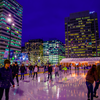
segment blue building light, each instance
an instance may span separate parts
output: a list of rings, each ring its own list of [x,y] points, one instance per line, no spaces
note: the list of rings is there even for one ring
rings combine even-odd
[[[95,11],[91,11],[91,12],[88,13],[91,14],[95,13]]]

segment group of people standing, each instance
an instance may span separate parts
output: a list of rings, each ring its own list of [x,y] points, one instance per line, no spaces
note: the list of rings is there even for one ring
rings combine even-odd
[[[12,71],[12,78],[14,79],[16,76],[17,86],[19,86],[19,81],[18,76],[19,70],[20,68],[21,76],[20,80],[23,79],[24,80],[25,67],[23,63],[19,69],[19,66],[16,61],[14,65],[14,62],[11,66],[10,64],[10,67]]]

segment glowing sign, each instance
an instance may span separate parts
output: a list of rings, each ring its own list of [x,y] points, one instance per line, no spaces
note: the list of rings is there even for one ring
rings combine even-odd
[[[91,11],[91,12],[88,13],[91,14],[95,13],[95,11]]]

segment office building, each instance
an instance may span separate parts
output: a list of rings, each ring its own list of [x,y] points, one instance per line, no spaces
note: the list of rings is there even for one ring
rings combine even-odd
[[[99,46],[100,46],[99,42],[96,41],[99,41],[98,23],[97,13],[95,11],[89,12],[91,11],[83,11],[81,12],[71,13],[70,16],[65,18],[65,38],[66,48],[65,46],[66,51],[65,56],[66,54],[66,58],[74,58],[89,57],[96,57],[100,56],[99,51],[100,53],[100,49]]]
[[[2,64],[3,59],[2,59],[4,55],[5,51],[9,51],[9,47],[10,48],[10,52],[20,53],[21,51],[21,47],[22,31],[22,19],[23,7],[15,0],[0,0],[0,60]]]
[[[59,64],[60,61],[64,58],[65,58],[65,46],[61,41],[57,40],[51,40],[49,41],[44,41],[43,44],[43,54],[44,60],[44,64],[48,63],[55,64]]]
[[[30,62],[33,64],[39,63],[37,64],[40,65],[43,63],[43,40],[41,39],[32,39],[34,40],[29,40],[29,41],[25,43],[25,52],[27,52],[29,57]]]

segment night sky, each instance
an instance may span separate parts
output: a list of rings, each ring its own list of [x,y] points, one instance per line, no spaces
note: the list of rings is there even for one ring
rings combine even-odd
[[[88,10],[91,11],[96,11],[98,15],[99,33],[100,35],[100,4],[99,2],[100,0],[17,0],[23,7],[23,20],[22,37],[22,46],[24,46],[24,43],[28,41],[30,39],[39,39],[39,38],[44,40],[48,40],[54,38],[58,39],[64,43],[65,43],[65,33],[64,18],[69,16],[71,12],[72,13],[82,11]]]

